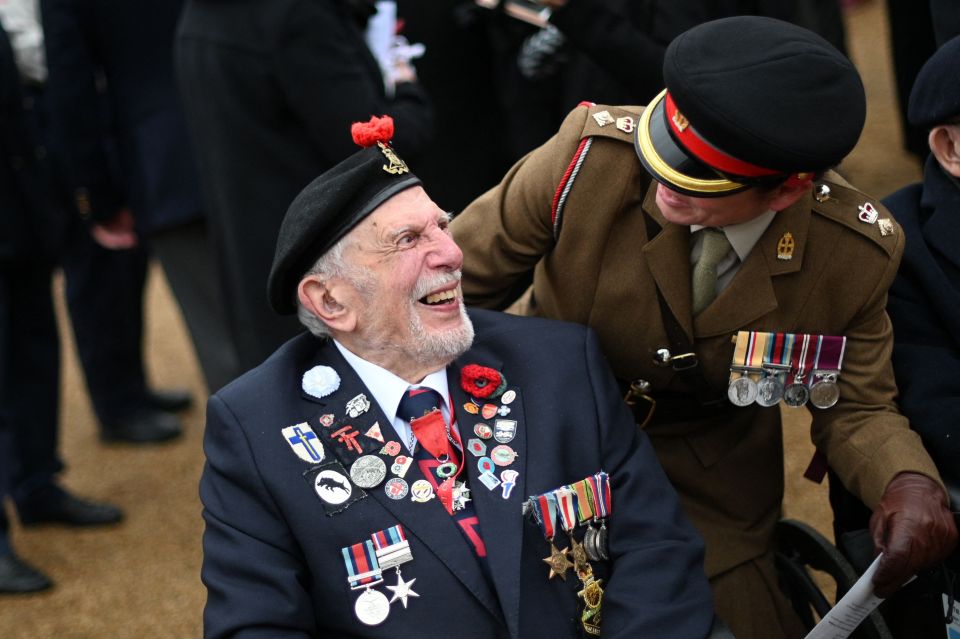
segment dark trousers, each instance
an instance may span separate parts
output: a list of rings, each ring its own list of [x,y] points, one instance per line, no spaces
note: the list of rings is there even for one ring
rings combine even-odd
[[[137,247],[127,250],[108,250],[95,243],[84,225],[76,224],[63,263],[66,285],[66,298],[80,361],[93,407],[101,423],[112,422],[127,416],[142,405],[146,387],[142,355],[143,315],[143,290],[147,276],[148,252],[142,241]]]
[[[51,292],[51,266],[31,263],[17,263],[0,267],[0,494],[19,502],[30,495],[53,484],[55,475],[64,468],[57,452],[59,395],[60,349]],[[4,511],[0,507],[0,552],[9,551],[7,536],[8,523]]]

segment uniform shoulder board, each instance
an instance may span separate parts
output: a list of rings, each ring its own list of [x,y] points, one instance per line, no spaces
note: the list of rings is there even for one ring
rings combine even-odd
[[[814,197],[813,208],[815,212],[841,224],[870,240],[892,256],[897,248],[904,241],[902,229],[889,211],[881,204],[880,200],[869,196],[851,185],[834,171],[828,171],[822,178],[814,182],[813,191]]]
[[[639,115],[644,107],[634,106],[624,106],[590,105],[588,114],[580,138],[599,136],[611,138],[630,143],[633,143],[633,134],[639,120]]]

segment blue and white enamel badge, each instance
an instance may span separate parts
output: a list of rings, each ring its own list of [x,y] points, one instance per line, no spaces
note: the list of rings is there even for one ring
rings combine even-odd
[[[298,457],[304,461],[310,463],[321,463],[325,457],[325,453],[322,443],[318,440],[317,436],[307,423],[303,423],[281,429],[283,436]]]
[[[338,389],[340,384],[340,377],[334,369],[328,366],[319,365],[312,368],[305,372],[302,379],[302,387],[303,391],[310,395],[319,399],[324,397],[332,393]]]

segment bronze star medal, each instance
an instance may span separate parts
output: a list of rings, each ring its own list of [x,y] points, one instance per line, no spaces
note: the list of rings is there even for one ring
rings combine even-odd
[[[586,551],[582,543],[578,542],[575,538],[571,536],[571,547],[569,551],[573,559],[573,568],[580,578],[584,579],[588,576],[592,575],[592,569],[589,563]]]
[[[551,553],[549,557],[542,560],[550,566],[549,579],[553,579],[555,576],[559,576],[564,581],[566,577],[566,571],[574,566],[567,557],[567,549],[559,550],[553,542],[551,542]]]

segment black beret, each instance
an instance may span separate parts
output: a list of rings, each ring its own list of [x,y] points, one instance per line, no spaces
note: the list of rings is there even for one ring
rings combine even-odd
[[[666,88],[643,112],[634,139],[642,163],[653,176],[675,190],[698,196],[721,196],[742,190],[752,184],[781,181],[797,173],[800,180],[839,163],[855,146],[865,122],[866,105],[863,84],[852,62],[824,39],[807,29],[774,18],[739,16],[703,23],[677,36],[666,49],[663,69]]]
[[[911,91],[908,108],[908,121],[915,126],[929,128],[939,124],[944,124],[960,116],[960,35],[943,44],[925,63],[917,76]]]
[[[300,279],[320,257],[376,208],[398,192],[422,183],[388,145],[378,142],[355,153],[315,179],[302,190],[288,208],[279,231],[272,268],[268,280],[268,295],[271,306],[280,314],[296,313],[295,295]]]

